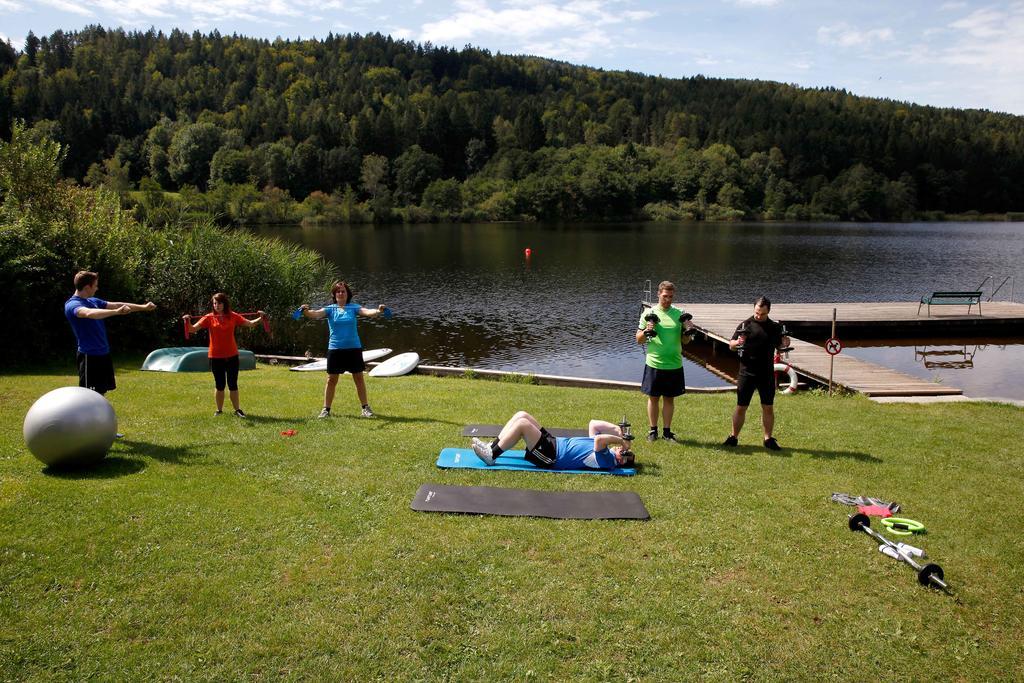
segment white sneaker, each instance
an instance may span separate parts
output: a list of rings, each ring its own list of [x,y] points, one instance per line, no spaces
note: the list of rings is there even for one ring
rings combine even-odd
[[[374,414],[371,408],[368,405],[361,408],[361,417],[366,418],[373,418]]]
[[[330,417],[330,409],[325,407],[321,411],[317,417],[321,419]]]
[[[488,466],[493,466],[495,463],[495,459],[492,453],[490,445],[483,442],[476,438],[473,438],[472,443],[472,449],[477,456]]]

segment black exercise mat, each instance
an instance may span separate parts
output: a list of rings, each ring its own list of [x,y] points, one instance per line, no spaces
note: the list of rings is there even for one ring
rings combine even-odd
[[[489,487],[424,484],[418,490],[410,507],[416,511],[539,517],[559,519],[629,519],[646,520],[651,517],[639,496],[632,492],[559,492]]]
[[[502,425],[475,424],[465,426],[462,431],[462,436],[467,437],[490,438],[496,438],[502,429]],[[587,430],[583,429],[573,429],[547,428],[547,431],[555,437],[585,437],[589,435]]]

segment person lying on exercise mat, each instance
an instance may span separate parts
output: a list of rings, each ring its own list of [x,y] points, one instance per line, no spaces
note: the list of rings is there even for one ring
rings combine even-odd
[[[629,434],[624,434],[618,425],[599,420],[590,420],[587,437],[553,437],[531,414],[520,410],[505,424],[497,438],[490,445],[474,437],[472,447],[479,458],[489,466],[494,465],[497,457],[514,446],[522,439],[526,445],[525,459],[538,467],[548,469],[614,469],[621,466],[633,466],[636,457],[629,447],[633,437]]]

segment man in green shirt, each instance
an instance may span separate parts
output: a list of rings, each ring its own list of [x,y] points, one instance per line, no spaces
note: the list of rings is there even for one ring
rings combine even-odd
[[[674,411],[674,398],[685,393],[685,381],[682,360],[682,344],[690,342],[690,337],[682,334],[687,324],[680,321],[683,311],[672,306],[675,292],[674,283],[667,281],[659,283],[657,304],[642,312],[636,335],[637,344],[647,344],[645,366],[641,389],[648,397],[647,410],[650,426],[648,441],[655,441],[658,437],[658,426],[659,407],[663,425],[662,438],[669,440],[676,440],[671,428]]]

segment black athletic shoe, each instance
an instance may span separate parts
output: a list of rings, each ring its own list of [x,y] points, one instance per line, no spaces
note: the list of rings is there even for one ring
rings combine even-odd
[[[658,436],[657,429],[652,429],[648,432],[647,439],[649,442],[653,442],[657,440]]]
[[[738,440],[736,436],[730,435],[725,440],[722,445],[726,447],[736,447],[738,444]]]
[[[781,448],[777,442],[774,437],[770,437],[764,440],[764,448],[771,450],[781,450]]]
[[[663,429],[662,437],[661,438],[667,441],[678,442],[675,434],[671,430],[667,429]]]
[[[246,418],[246,414],[240,409],[235,409],[233,414],[237,417],[242,418]]]

